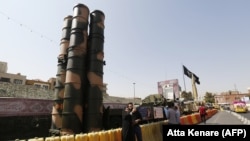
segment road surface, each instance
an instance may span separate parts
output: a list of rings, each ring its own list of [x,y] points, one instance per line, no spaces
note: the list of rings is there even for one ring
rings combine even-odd
[[[206,121],[206,124],[202,123],[198,124],[201,125],[243,125],[245,124],[241,119],[234,115],[235,114],[230,113],[230,111],[218,111],[217,113]]]

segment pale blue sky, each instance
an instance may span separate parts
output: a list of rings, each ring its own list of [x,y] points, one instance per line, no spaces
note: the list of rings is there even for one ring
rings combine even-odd
[[[20,73],[27,76],[28,79],[35,79],[39,78],[46,81],[51,77],[55,77],[57,72],[57,59],[60,49],[59,43],[61,38],[62,30],[63,18],[73,14],[73,8],[78,2],[87,5],[91,12],[95,10],[100,10],[104,12],[105,16],[105,25],[104,60],[106,61],[103,78],[104,82],[108,84],[108,93],[113,96],[129,97],[133,97],[134,93],[133,83],[135,82],[135,96],[143,98],[150,94],[158,92],[157,87],[157,82],[172,79],[178,79],[183,91],[185,82],[187,91],[192,91],[191,84],[191,79],[185,76],[183,80],[182,64],[199,77],[201,84],[196,86],[200,96],[207,92],[219,93],[236,89],[243,93],[247,93],[247,88],[250,87],[250,68],[249,64],[250,56],[250,1],[246,0],[83,0],[79,1],[75,0],[66,1],[58,0],[24,0],[20,1],[16,0],[0,1],[0,38],[1,44],[0,61],[8,62],[8,73]]]

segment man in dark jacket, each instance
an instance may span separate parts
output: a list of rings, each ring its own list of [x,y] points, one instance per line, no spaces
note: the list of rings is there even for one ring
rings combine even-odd
[[[136,136],[137,140],[138,141],[142,141],[142,134],[140,124],[142,120],[142,117],[140,113],[137,109],[133,107],[133,103],[129,102],[131,103],[128,103],[128,108],[131,112],[132,118],[134,125],[134,132]]]
[[[133,124],[132,115],[129,113],[131,112],[126,106],[124,113],[122,125],[122,141],[135,141],[135,138]]]

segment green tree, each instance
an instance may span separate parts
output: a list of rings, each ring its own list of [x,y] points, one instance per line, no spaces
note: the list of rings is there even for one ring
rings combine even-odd
[[[185,99],[183,100],[193,100],[192,92],[190,92],[182,91],[181,93],[181,97]]]
[[[205,102],[208,103],[215,103],[215,97],[214,99],[215,94],[213,94],[210,92],[206,92],[204,98]]]

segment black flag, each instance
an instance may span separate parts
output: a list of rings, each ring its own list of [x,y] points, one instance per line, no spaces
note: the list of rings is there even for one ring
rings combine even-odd
[[[192,79],[192,75],[193,75],[196,83],[199,84],[200,84],[199,77],[198,77],[193,73],[190,71],[183,65],[183,70],[185,75]]]
[[[199,77],[198,77],[194,74],[193,74],[195,81],[197,84],[200,84]]]
[[[190,78],[192,78],[192,72],[191,72],[183,65],[184,74]]]

